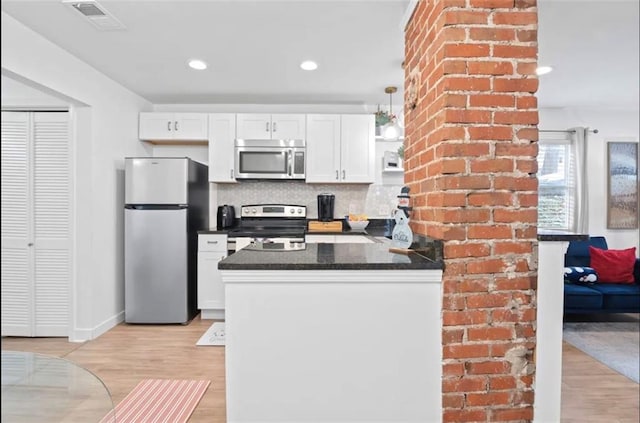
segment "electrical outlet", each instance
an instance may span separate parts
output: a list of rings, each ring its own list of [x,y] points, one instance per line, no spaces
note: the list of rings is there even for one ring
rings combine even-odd
[[[379,217],[380,216],[387,216],[390,214],[390,210],[388,206],[389,205],[381,205],[378,210]]]

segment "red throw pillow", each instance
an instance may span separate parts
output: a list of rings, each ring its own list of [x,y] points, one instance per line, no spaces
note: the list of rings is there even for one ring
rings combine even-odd
[[[633,271],[636,258],[635,247],[622,250],[612,250],[614,249],[605,250],[589,246],[590,260],[591,267],[596,271],[599,283],[634,283],[634,278]]]

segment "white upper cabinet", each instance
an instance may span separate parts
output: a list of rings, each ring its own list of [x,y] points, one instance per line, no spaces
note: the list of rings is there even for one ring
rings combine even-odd
[[[305,114],[237,114],[237,138],[242,139],[305,139]]]
[[[357,183],[373,183],[375,178],[374,170],[375,168],[375,118],[373,114],[365,115],[342,115],[341,118],[341,172],[342,182]]]
[[[208,138],[209,142],[208,151],[209,181],[222,183],[235,182],[234,159],[234,141],[236,137],[236,114],[214,113],[216,114],[209,114],[209,134]]]
[[[311,183],[324,183],[331,182],[335,183],[340,182],[340,172],[341,168],[340,163],[341,145],[340,132],[340,115],[309,114],[307,117],[307,152],[306,175],[306,182]]]
[[[139,139],[149,141],[197,141],[206,142],[208,138],[208,118],[206,113],[167,113],[141,112],[139,118]]]
[[[306,182],[311,183],[374,183],[374,166],[375,150],[374,139],[375,123],[373,115],[322,115],[309,114],[307,118],[307,157]]]

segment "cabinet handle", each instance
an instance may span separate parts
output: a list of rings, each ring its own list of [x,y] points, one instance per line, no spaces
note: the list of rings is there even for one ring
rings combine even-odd
[[[273,132],[276,132],[277,130],[276,122],[273,122],[272,126],[273,128]]]
[[[233,169],[230,169],[230,178],[233,179],[234,177],[234,173]]]
[[[175,131],[178,131],[178,121],[175,121],[174,126]]]
[[[269,122],[266,122],[266,127],[265,131],[268,132],[269,132]]]
[[[171,131],[171,121],[168,121],[167,124],[167,130],[170,131]]]
[[[208,244],[216,244],[219,242],[217,241],[207,241]]]
[[[344,169],[342,172],[342,176],[343,180],[346,179],[346,172]]]
[[[336,170],[336,180],[339,180],[339,172],[340,171]]]
[[[28,246],[30,247],[34,245],[34,244],[30,242],[29,244],[28,242]]]

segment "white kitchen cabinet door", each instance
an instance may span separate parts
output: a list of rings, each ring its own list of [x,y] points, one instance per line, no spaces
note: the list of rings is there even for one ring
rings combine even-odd
[[[237,138],[242,139],[271,139],[271,114],[237,114]]]
[[[198,237],[197,280],[198,288],[197,294],[198,298],[198,308],[203,311],[222,310],[225,308],[224,299],[224,288],[218,268],[218,263],[223,259],[227,257],[227,236],[219,234],[200,234]]]
[[[174,125],[173,138],[177,140],[182,140],[187,141],[191,140],[196,141],[207,141],[208,137],[208,116],[204,113],[176,113],[174,116]]]
[[[305,114],[237,114],[237,138],[242,139],[305,139]]]
[[[218,268],[218,263],[227,256],[227,252],[198,252],[198,308],[201,310],[224,310],[224,288]]]
[[[271,127],[272,139],[305,139],[306,126],[305,123],[305,114],[273,114],[271,117]]]
[[[366,115],[342,115],[341,126],[341,173],[340,171],[341,182],[348,183],[373,183],[375,178],[374,172],[375,166],[375,119],[373,114]]]
[[[208,135],[207,129],[208,125],[207,113],[169,113],[141,112],[139,118],[139,139],[143,140],[152,141],[207,141]]]
[[[142,140],[156,140],[173,139],[173,132],[172,130],[174,122],[174,113],[150,113],[142,112],[139,116],[139,138]]]
[[[340,159],[341,148],[340,135],[340,115],[318,114],[309,114],[307,117],[307,148],[306,183],[335,183],[340,181],[341,174]]]
[[[236,118],[235,114],[209,114],[209,137],[208,151],[209,181],[214,182],[223,183],[236,182],[235,178],[234,163],[234,143],[236,131]]]
[[[375,140],[374,136],[375,126],[374,115],[307,115],[307,166],[306,183],[374,183]]]
[[[38,112],[2,112],[2,191],[1,258],[2,273],[1,286],[2,336],[68,336],[69,324],[69,289],[72,278],[71,231],[71,161],[68,113]]]

